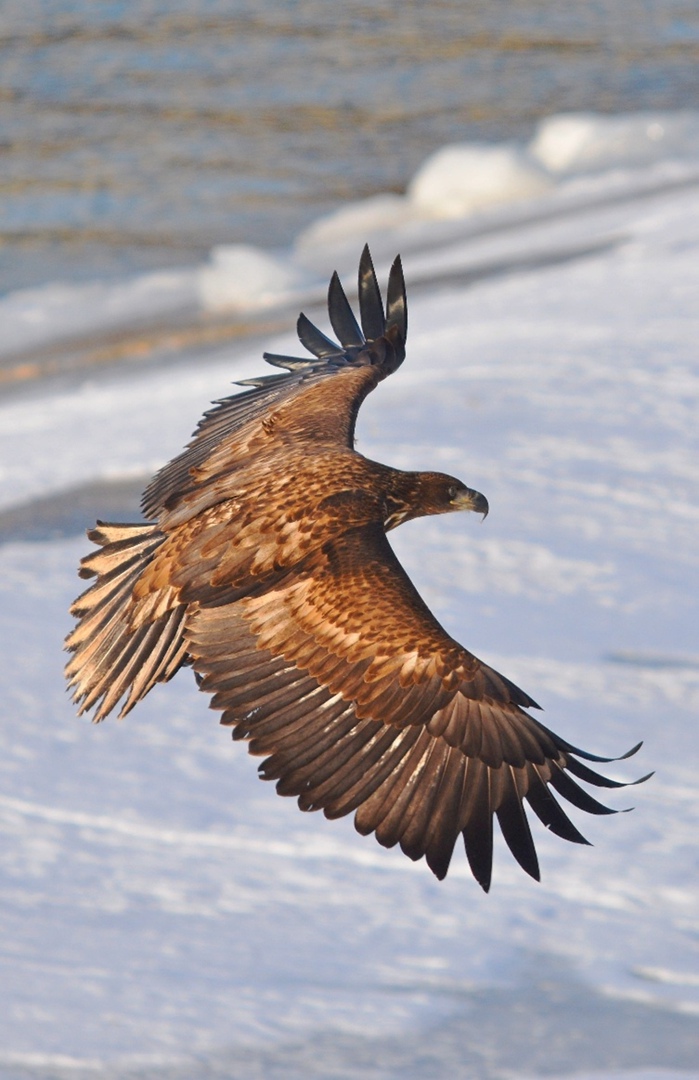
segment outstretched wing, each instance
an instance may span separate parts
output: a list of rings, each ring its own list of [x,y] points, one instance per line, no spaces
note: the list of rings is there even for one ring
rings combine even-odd
[[[191,495],[199,489],[223,484],[240,463],[259,453],[271,435],[287,439],[353,447],[356,417],[362,401],[378,383],[398,368],[404,359],[407,330],[407,307],[403,274],[399,256],[392,265],[389,277],[385,315],[383,304],[368,246],[364,248],[360,262],[358,286],[361,328],[357,322],[336,272],[332,276],[328,295],[329,317],[340,344],[325,336],[301,313],[296,327],[302,344],[314,355],[310,360],[265,353],[265,360],[286,372],[244,381],[246,391],[221,400],[203,417],[188,448],[159,472],[144,493],[142,505],[145,516],[163,521],[167,514],[186,499],[192,514],[212,503],[205,495],[201,504]]]
[[[460,832],[474,876],[487,891],[491,877],[494,815],[515,858],[530,875],[539,878],[538,861],[522,801],[554,832],[572,842],[587,843],[554,798],[551,788],[588,813],[613,813],[580,788],[570,774],[598,786],[619,786],[579,762],[578,757],[602,761],[572,747],[523,710],[536,704],[513,684],[463,649],[444,631],[419,596],[395,556],[380,525],[351,530],[271,586],[234,603],[211,606],[192,604],[186,630],[194,666],[235,738],[249,739],[251,752],[267,757],[260,770],[263,777],[276,780],[279,793],[297,796],[301,809],[322,809],[330,819],[356,810],[355,825],[362,834],[373,832],[381,844],[400,846],[412,860],[424,856],[436,876],[444,878]]]

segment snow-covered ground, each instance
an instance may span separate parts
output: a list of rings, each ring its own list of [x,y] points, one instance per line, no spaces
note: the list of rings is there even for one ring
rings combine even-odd
[[[492,893],[484,896],[457,852],[447,881],[355,834],[351,823],[304,814],[256,778],[255,761],[220,728],[187,671],[154,692],[124,723],[77,720],[63,687],[61,646],[85,538],[52,535],[51,520],[62,521],[60,493],[103,482],[106,518],[119,481],[147,474],[180,449],[207,403],[264,366],[257,345],[202,350],[175,363],[35,385],[0,399],[0,637],[0,777],[0,1077],[444,1078],[620,1077],[647,1080],[699,1077],[698,739],[699,687],[699,173],[680,153],[649,160],[638,130],[627,128],[626,159],[606,158],[494,206],[447,220],[395,210],[391,228],[377,228],[375,206],[358,205],[310,233],[276,265],[278,296],[315,298],[328,261],[348,270],[369,234],[384,276],[389,255],[402,248],[411,306],[407,362],[364,405],[358,426],[361,452],[399,467],[447,469],[486,494],[492,509],[485,523],[464,515],[413,523],[393,534],[397,551],[425,597],[455,637],[519,683],[545,707],[545,721],[574,743],[607,755],[646,740],[638,756],[614,769],[622,780],[656,769],[648,784],[609,795],[609,803],[634,813],[576,821],[595,847],[574,847],[535,827],[544,882],[529,881],[499,842]],[[81,325],[77,291],[61,306],[49,290],[1,302],[16,341],[31,344],[71,330],[95,328],[97,303]],[[12,538],[16,507],[53,496],[44,541]],[[224,303],[234,253],[218,254],[217,304]],[[298,351],[290,334],[263,344],[272,351]],[[29,312],[44,334],[20,338]],[[545,168],[559,169],[570,128]],[[450,160],[442,176],[452,198],[456,165]],[[265,262],[253,252],[248,282]]]

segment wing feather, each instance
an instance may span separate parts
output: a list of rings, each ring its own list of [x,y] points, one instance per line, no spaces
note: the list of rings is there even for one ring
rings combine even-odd
[[[578,843],[586,842],[554,798],[549,785],[580,809],[596,813],[608,812],[572,780],[566,769],[577,770],[583,780],[599,775],[573,759],[567,744],[521,708],[532,699],[454,642],[439,625],[414,590],[379,528],[352,529],[277,579],[271,589],[216,608],[196,603],[188,620],[189,647],[194,666],[236,737],[248,739],[251,751],[264,756],[260,777],[276,781],[279,794],[296,796],[303,810],[322,809],[329,818],[355,812],[355,828],[389,847],[398,844],[411,859],[425,858],[437,877],[445,876],[460,831],[473,874],[487,891],[492,873],[494,815],[516,861],[536,879],[539,868],[524,801],[551,831]]]
[[[360,266],[360,316],[371,336],[364,337],[336,273],[332,277],[328,297],[329,319],[342,344],[336,345],[302,314],[297,325],[300,341],[314,357],[306,360],[274,354],[264,354],[271,364],[288,369],[281,373],[245,381],[245,391],[217,401],[203,416],[187,448],[156,474],[144,493],[141,506],[146,517],[158,519],[162,527],[168,520],[168,515],[202,485],[201,472],[206,479],[234,471],[265,435],[265,423],[280,410],[304,418],[303,428],[295,430],[295,437],[353,447],[357,412],[368,392],[403,363],[407,330],[407,309],[404,278],[399,258],[390,270],[387,297],[387,316],[384,320],[381,302],[367,247]]]
[[[338,818],[354,811],[379,785],[392,770],[396,759],[401,754],[400,741],[405,733],[376,721],[361,721],[370,734],[370,738],[356,750],[351,759],[341,773],[337,773],[313,787],[313,809],[322,807],[327,818]]]
[[[516,770],[506,765],[499,771],[502,782],[502,786],[496,812],[502,834],[512,854],[523,869],[536,880],[540,880],[540,872],[538,860],[528,820],[521,800],[526,791],[526,782],[522,770]]]
[[[463,798],[469,764],[469,760],[454,748],[450,746],[446,768],[442,775],[439,792],[432,815],[427,824],[423,842],[426,860],[433,873],[441,880],[446,877],[459,833],[459,813]]]
[[[544,825],[558,836],[571,842],[586,845],[590,844],[570,820],[565,812],[555,798],[541,774],[540,769],[535,767],[529,773],[526,800]]]
[[[490,792],[490,771],[486,765],[477,758],[470,761],[468,789],[465,793],[466,797],[462,805],[461,830],[467,857],[473,875],[485,891],[489,891],[492,875],[493,847],[493,811]]]
[[[329,289],[328,302],[329,317],[334,330],[344,348],[363,347],[366,340],[354,315],[339,278],[338,273],[334,272],[331,278]]]
[[[266,760],[261,771],[262,778],[278,780],[276,787],[279,794],[299,796],[309,790],[317,772],[321,780],[326,776],[325,766],[329,766],[334,772],[337,753],[337,741],[349,736],[356,725],[356,718],[346,704],[337,717],[333,717],[329,725],[324,723],[324,716],[316,722],[318,730],[313,738],[306,738],[290,748],[290,752],[283,749]]]
[[[557,792],[578,808],[588,813],[596,815],[609,815],[618,812],[600,803],[576,784],[569,775],[554,762],[550,775],[549,782]]]
[[[398,340],[405,343],[407,336],[407,300],[404,277],[400,257],[397,257],[391,268],[387,293],[387,301],[386,334],[390,337],[397,336]]]
[[[301,313],[297,321],[297,332],[300,342],[305,348],[319,359],[327,359],[331,357],[337,357],[342,354],[342,348],[335,342],[320,331],[308,318],[305,314]],[[265,358],[269,363],[278,358],[272,354],[266,353]],[[289,362],[291,358],[279,357],[279,362]]]
[[[365,773],[367,764],[381,752],[381,736],[386,736],[386,729],[378,722],[357,721],[351,710],[345,703],[345,711],[353,720],[353,726],[348,736],[342,744],[333,746],[331,752],[318,757],[318,767],[304,772],[303,780],[304,790],[300,794],[299,805],[305,810],[325,808],[327,817],[334,816],[327,812],[329,806],[357,782],[359,768]]]
[[[420,785],[425,782],[429,785],[431,773],[428,768],[434,748],[434,740],[424,730],[420,730],[418,738],[411,749],[407,752],[390,783],[390,797],[376,802],[373,815],[365,820],[367,826],[371,820],[372,829],[381,845],[387,847],[392,847],[400,840],[414,800],[419,797]],[[357,821],[364,817],[363,812],[365,808],[369,809],[373,803],[371,799],[357,813]],[[388,780],[382,787],[389,787]]]
[[[362,327],[366,340],[373,340],[382,336],[386,329],[386,322],[381,295],[369,249],[367,244],[363,250],[359,265],[358,280],[358,289]],[[403,334],[403,342],[407,335]]]
[[[432,739],[424,769],[417,790],[403,816],[400,839],[401,850],[413,860],[421,858],[425,853],[425,835],[431,821],[435,818],[440,799],[440,793],[443,777],[448,765],[452,749],[439,740]],[[457,834],[454,830],[454,841]]]

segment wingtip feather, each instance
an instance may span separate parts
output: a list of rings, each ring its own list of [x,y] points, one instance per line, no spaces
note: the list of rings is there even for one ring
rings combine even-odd
[[[376,275],[368,244],[366,244],[361,255],[358,274],[358,290],[361,322],[364,334],[368,341],[379,339],[384,334],[386,326],[385,313]]]
[[[360,347],[365,344],[365,338],[352,310],[337,272],[333,271],[328,290],[328,311],[332,327],[344,348]]]
[[[388,334],[391,330],[397,331],[404,346],[407,339],[408,322],[407,311],[407,296],[401,258],[398,254],[390,269],[387,296],[386,333]]]

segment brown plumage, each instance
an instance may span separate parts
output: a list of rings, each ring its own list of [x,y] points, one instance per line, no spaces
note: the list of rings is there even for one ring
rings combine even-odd
[[[80,575],[96,580],[70,609],[79,622],[65,643],[72,654],[66,669],[77,702],[101,721],[121,700],[123,716],[158,682],[168,681],[183,664],[190,664],[234,738],[247,740],[251,752],[264,757],[259,775],[276,781],[279,794],[296,796],[302,810],[322,809],[329,819],[354,812],[356,828],[387,846],[398,844],[411,859],[425,858],[437,877],[444,878],[460,832],[474,876],[487,891],[491,876],[494,814],[516,860],[536,879],[540,872],[523,802],[558,836],[586,844],[550,789],[592,814],[613,813],[587,794],[570,775],[597,786],[619,787],[578,760],[606,761],[572,747],[524,710],[538,707],[527,694],[464,649],[444,631],[417,593],[387,542],[386,531],[411,518],[465,509],[487,514],[486,498],[451,477],[435,473],[406,473],[370,461],[354,451],[354,427],[360,403],[404,358],[408,314],[400,259],[391,268],[385,314],[369,252],[365,247],[359,267],[360,330],[336,274],[329,285],[329,315],[339,346],[300,315],[297,331],[312,360],[264,354],[283,373],[247,381],[247,390],[221,401],[203,418],[189,447],[156,475],[144,494],[143,509],[154,524],[99,524],[88,535],[99,548],[82,560]]]

